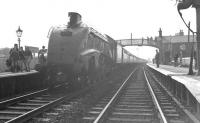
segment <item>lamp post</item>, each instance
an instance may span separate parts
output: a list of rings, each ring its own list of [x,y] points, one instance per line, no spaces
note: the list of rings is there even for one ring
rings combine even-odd
[[[16,30],[16,32],[18,39],[19,47],[20,49],[20,40],[21,42],[20,38],[22,35],[23,30],[20,29],[20,25],[18,28],[18,30]]]
[[[161,63],[164,64],[165,63],[164,60],[163,54],[164,52],[162,40],[163,40],[162,33],[162,29],[160,28],[158,32],[159,32],[159,36],[160,40],[158,47],[159,45],[160,58]]]

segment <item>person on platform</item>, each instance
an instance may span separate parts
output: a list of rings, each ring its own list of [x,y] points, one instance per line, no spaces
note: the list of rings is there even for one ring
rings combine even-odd
[[[182,58],[183,56],[182,51],[180,51],[180,66],[182,66]]]
[[[178,58],[179,56],[177,52],[174,57],[174,66],[176,67],[178,64]]]
[[[11,62],[11,72],[18,72],[18,68],[19,68],[18,64],[19,56],[19,52],[18,45],[16,44],[14,44],[14,48],[11,49],[9,53],[10,54],[10,58],[9,58]]]
[[[194,58],[195,64],[195,69],[197,69],[197,54],[195,49],[193,54]]]
[[[153,64],[155,64],[155,58],[152,59]]]
[[[20,71],[23,71],[24,66],[26,66],[25,63],[25,59],[23,47],[20,47],[19,52],[19,67]]]
[[[43,65],[47,62],[46,61],[45,55],[47,51],[45,48],[45,45],[44,47],[43,45],[41,50],[39,50],[38,55],[39,63]]]
[[[159,68],[160,60],[160,55],[157,49],[156,52],[155,60],[157,68]]]
[[[31,61],[33,58],[33,56],[31,50],[30,51],[29,47],[25,47],[25,52],[24,53],[26,66],[26,71],[30,71],[30,65]]]

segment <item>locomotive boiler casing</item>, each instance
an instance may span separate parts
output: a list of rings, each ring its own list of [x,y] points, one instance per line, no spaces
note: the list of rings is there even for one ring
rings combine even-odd
[[[80,53],[82,49],[82,47],[81,46],[84,41],[87,40],[88,32],[88,28],[80,28],[74,29],[63,27],[58,27],[54,29],[53,29],[51,34],[50,36],[48,50],[47,64],[49,65],[54,64],[62,64],[73,65],[73,64],[76,59],[76,58]]]
[[[99,33],[95,30],[93,28],[89,27],[82,23],[81,23],[76,26],[77,27],[70,28],[67,26],[60,26],[52,28],[51,33],[50,31],[49,39],[47,59],[47,72],[48,80],[50,77],[50,81],[55,81],[55,82],[59,81],[63,82],[66,81],[70,81],[74,79],[75,77],[79,76],[87,76],[87,78],[92,78],[93,80],[97,78],[102,78],[103,74],[107,73],[108,72],[105,72],[110,70],[109,65],[112,60],[112,53],[110,45],[108,40],[106,37]]]
[[[82,49],[83,43],[87,41],[89,31],[88,27],[82,26],[76,28],[70,29],[72,28],[67,28],[67,26],[60,26],[53,29],[52,30],[49,39],[47,59],[47,66],[50,70],[48,71],[54,72],[53,74],[59,76],[57,75],[63,74],[65,79],[69,79],[69,77],[73,76],[73,74],[79,73],[81,70],[84,64],[83,62],[84,62],[80,57],[80,52],[82,52],[83,48]]]

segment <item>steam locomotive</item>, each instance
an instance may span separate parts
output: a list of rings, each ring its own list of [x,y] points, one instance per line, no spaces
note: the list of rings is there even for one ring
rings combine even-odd
[[[109,36],[100,34],[99,32],[83,23],[81,19],[82,18],[80,14],[75,12],[69,12],[68,14],[70,21],[69,19],[68,25],[59,26],[51,28],[49,32],[49,38],[47,58],[47,62],[41,71],[45,72],[45,78],[48,83],[68,82],[68,83],[73,85],[78,83],[76,82],[81,82],[82,85],[84,82],[93,81],[104,78],[111,70],[116,58],[116,47],[117,45],[113,39]]]

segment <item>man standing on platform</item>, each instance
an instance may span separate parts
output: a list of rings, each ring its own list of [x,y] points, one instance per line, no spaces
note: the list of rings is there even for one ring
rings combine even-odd
[[[25,61],[25,59],[23,47],[20,47],[19,52],[19,67],[21,72],[22,72],[24,67],[22,66],[26,66]]]
[[[174,66],[177,67],[178,65],[178,58],[179,56],[177,52],[174,57]]]
[[[158,69],[159,67],[160,59],[160,55],[158,51],[159,50],[156,50],[156,54],[155,58],[156,64]]]
[[[18,45],[16,44],[14,44],[14,48],[11,49],[9,53],[10,54],[11,66],[11,72],[18,72],[19,68],[18,64],[19,56],[19,52]]]
[[[41,50],[39,50],[38,55],[39,63],[43,65],[47,62],[46,61],[45,54],[47,53],[47,49],[46,51],[45,46],[44,47],[43,45]]]
[[[30,65],[31,61],[33,58],[31,50],[29,49],[30,48],[26,46],[25,48],[24,57],[25,55],[26,67],[26,71],[30,71]]]

